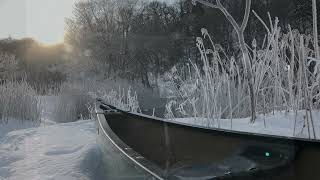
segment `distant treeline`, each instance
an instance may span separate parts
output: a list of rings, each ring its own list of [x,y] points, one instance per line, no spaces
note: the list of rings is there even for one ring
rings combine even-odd
[[[186,61],[190,58],[196,60],[198,55],[195,45],[195,37],[202,35],[200,29],[204,27],[212,34],[215,42],[221,44],[230,55],[236,55],[240,52],[237,47],[237,41],[235,33],[220,11],[209,8],[199,5],[194,6],[190,0],[178,0],[168,3],[161,1],[133,0],[90,0],[86,1],[81,1],[76,4],[74,10],[74,17],[67,20],[67,31],[66,40],[74,49],[76,55],[81,56],[85,52],[95,60],[106,65],[105,70],[107,76],[115,76],[133,79],[139,79],[146,84],[150,82],[148,73],[152,72],[155,77],[169,69],[174,65],[180,62]],[[312,33],[312,10],[311,1],[301,0],[253,0],[252,7],[266,23],[269,23],[268,12],[270,12],[272,18],[278,17],[283,28],[287,28],[288,24],[303,33]],[[266,33],[264,28],[255,16],[251,15],[246,33],[247,42],[251,42],[254,38],[259,41],[263,41],[264,36]],[[245,5],[245,0],[226,0],[222,3],[237,20],[242,19]]]
[[[18,40],[9,38],[0,40],[0,53],[7,53],[15,56],[18,65],[14,69],[15,77],[22,77],[39,89],[56,85],[64,81],[67,77],[64,64],[67,57],[74,60],[87,59],[78,63],[90,61],[98,63],[99,71],[107,78],[124,78],[141,82],[146,85],[151,86],[150,82],[171,68],[178,63],[184,63],[191,59],[195,61],[200,59],[195,44],[195,38],[201,35],[200,28],[206,28],[213,37],[215,42],[223,47],[229,56],[237,56],[239,52],[237,37],[231,26],[220,11],[199,5],[193,5],[190,0],[178,0],[167,3],[163,1],[137,0],[90,0],[77,2],[74,8],[74,17],[67,19],[67,29],[65,41],[72,50],[72,58],[70,52],[66,52],[66,43],[52,46],[44,46],[29,38]],[[312,33],[312,20],[311,1],[301,0],[253,0],[252,8],[267,23],[269,23],[268,12],[270,12],[272,18],[278,17],[282,28],[287,28],[288,24],[305,34]],[[246,42],[251,42],[255,38],[258,42],[262,42],[266,33],[264,27],[255,16],[251,15],[246,33]],[[244,14],[245,0],[224,0],[223,4],[239,22]],[[0,76],[2,80],[10,76],[4,77],[0,66]],[[79,69],[88,67],[84,64],[82,68],[73,67]],[[11,77],[13,72],[7,70]]]
[[[63,44],[61,44],[50,46],[45,46],[40,44],[34,40],[29,38],[17,40],[10,38],[0,40],[0,62],[3,62],[2,72],[0,74],[0,78],[2,81],[11,80],[19,80],[24,79],[37,90],[42,94],[45,89],[50,88],[62,83],[66,78],[63,69],[57,67],[63,67],[62,64],[65,63],[66,54],[65,49]]]

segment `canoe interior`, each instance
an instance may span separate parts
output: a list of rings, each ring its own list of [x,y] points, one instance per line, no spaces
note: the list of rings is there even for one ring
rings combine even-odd
[[[317,166],[320,162],[320,146],[318,142],[310,142],[269,137],[265,137],[210,130],[190,127],[140,116],[124,112],[106,112],[105,115],[106,122],[112,131],[120,140],[139,154],[156,165],[162,172],[163,176],[167,179],[182,179],[186,178],[199,179],[210,179],[216,177],[223,179],[288,179],[298,180],[309,179],[320,180],[320,173]]]

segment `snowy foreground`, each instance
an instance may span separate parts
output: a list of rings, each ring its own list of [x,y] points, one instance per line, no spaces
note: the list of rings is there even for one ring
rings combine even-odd
[[[0,125],[0,180],[93,180],[106,179],[106,166],[102,161],[102,155],[96,141],[96,128],[93,121],[80,121],[62,124],[55,124],[53,117],[53,100],[46,96],[45,101],[50,103],[45,104],[42,117],[42,124],[36,129],[33,124],[25,120],[23,125],[20,121],[11,120],[7,125]],[[300,111],[298,114],[295,127],[295,113],[291,112],[278,112],[273,115],[264,116],[260,115],[254,124],[249,124],[250,118],[228,120],[224,119],[220,120],[212,121],[208,124],[206,119],[184,118],[172,119],[175,121],[209,127],[219,127],[223,129],[230,129],[239,131],[293,137],[299,137],[308,138],[308,129],[304,125],[304,112]],[[320,112],[316,111],[313,114],[317,138],[320,139]],[[111,160],[109,172],[114,172],[112,168],[115,162]],[[297,128],[294,134],[294,127]]]
[[[209,124],[206,118],[178,118],[171,120],[183,123],[190,124],[207,127],[218,128],[243,132],[257,133],[260,134],[273,135],[290,137],[309,138],[308,128],[305,125],[304,118],[305,112],[301,110],[296,118],[295,117],[296,113],[292,112],[277,112],[273,115],[271,114],[266,116],[262,115],[259,116],[254,124],[250,124],[250,118],[236,119],[224,119],[212,121],[211,120]],[[316,135],[317,139],[320,139],[320,111],[316,111],[312,113],[314,122]],[[310,129],[311,138],[313,138],[313,132],[311,126]],[[295,124],[295,120],[296,119],[296,126]]]
[[[10,132],[2,137],[0,135],[0,180],[51,180],[55,179],[64,180],[82,180],[93,179],[97,172],[94,172],[99,164],[100,152],[96,142],[96,129],[93,121],[79,121],[74,123],[58,124],[36,128],[32,128]]]

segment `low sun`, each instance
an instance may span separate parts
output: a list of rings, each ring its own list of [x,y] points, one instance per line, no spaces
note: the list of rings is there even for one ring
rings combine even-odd
[[[27,36],[31,37],[42,43],[46,45],[61,43],[64,41],[65,19],[72,16],[72,10],[75,0],[67,0],[69,1],[61,0],[28,0],[27,3],[27,9],[26,24]]]
[[[55,35],[49,34],[45,35],[45,34],[42,36],[38,34],[34,34],[30,36],[44,45],[52,45],[60,43],[63,43],[64,41],[64,36],[62,35]]]

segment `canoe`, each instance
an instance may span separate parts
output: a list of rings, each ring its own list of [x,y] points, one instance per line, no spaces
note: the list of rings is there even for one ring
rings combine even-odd
[[[108,179],[157,179],[161,180],[165,179],[172,180],[192,179],[196,180],[213,179],[246,179],[303,180],[320,180],[320,174],[318,170],[318,165],[320,161],[320,142],[315,140],[292,138],[257,134],[247,133],[195,126],[153,117],[141,114],[127,112],[107,104],[99,100],[96,106],[96,119],[99,141],[102,147],[103,155],[111,165],[119,167],[108,171],[111,175]],[[112,156],[118,156],[116,160],[112,160]]]

